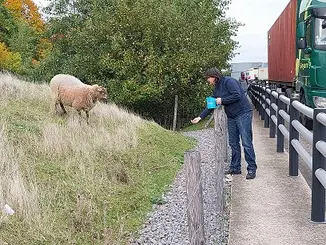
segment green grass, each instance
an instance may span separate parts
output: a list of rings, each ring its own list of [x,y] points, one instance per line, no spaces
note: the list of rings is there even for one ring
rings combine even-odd
[[[74,111],[70,109],[68,117],[61,117],[53,114],[50,110],[50,100],[46,85],[37,89],[43,96],[33,95],[30,85],[16,80],[12,86],[17,87],[21,94],[1,93],[0,110],[0,148],[0,186],[0,205],[8,204],[17,212],[11,216],[1,215],[0,220],[0,242],[17,245],[22,244],[36,245],[47,244],[127,244],[128,239],[137,233],[154,203],[159,202],[162,193],[166,192],[182,165],[184,152],[192,148],[195,142],[177,133],[166,130],[154,123],[143,120],[118,108],[114,105],[102,105],[93,109],[90,118],[90,126],[83,122],[79,123]],[[13,78],[0,77],[0,81],[7,81]]]

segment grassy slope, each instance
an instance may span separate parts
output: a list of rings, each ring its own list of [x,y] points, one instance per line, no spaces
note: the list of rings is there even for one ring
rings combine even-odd
[[[202,120],[198,123],[197,124],[193,124],[182,129],[181,131],[184,132],[200,130],[205,129],[205,125],[208,121],[210,117],[209,115],[206,119]],[[212,120],[208,126],[208,128],[214,127],[214,120]]]
[[[154,123],[145,121],[112,105],[102,105],[93,109],[89,126],[78,122],[78,116],[61,117],[53,115],[50,110],[50,97],[47,86],[26,84],[0,74],[0,129],[1,133],[0,146],[0,205],[8,204],[17,212],[12,216],[2,215],[0,219],[0,241],[12,244],[126,244],[130,234],[138,230],[147,213],[172,181],[182,164],[184,151],[191,148],[195,143],[177,133],[165,130]],[[71,110],[69,115],[76,115]]]

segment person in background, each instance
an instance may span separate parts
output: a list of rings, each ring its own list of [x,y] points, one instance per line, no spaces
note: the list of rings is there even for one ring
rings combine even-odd
[[[225,174],[241,174],[241,155],[240,138],[241,136],[242,145],[244,149],[245,159],[247,163],[247,172],[246,179],[255,179],[257,167],[255,153],[253,145],[252,124],[252,108],[243,90],[238,81],[230,77],[222,76],[221,72],[215,67],[209,69],[205,72],[205,76],[209,84],[214,87],[213,97],[216,97],[216,103],[224,106],[224,109],[227,116],[227,121],[229,138],[229,142],[232,152],[232,157],[229,169]],[[209,115],[214,110],[206,108],[199,116],[190,121],[195,124]]]
[[[241,74],[239,80],[240,84],[246,95],[247,95],[248,87],[248,83],[247,81],[245,72],[241,72]]]

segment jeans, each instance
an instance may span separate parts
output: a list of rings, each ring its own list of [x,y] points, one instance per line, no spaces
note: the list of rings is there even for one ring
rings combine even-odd
[[[242,145],[244,149],[245,159],[247,163],[247,171],[255,173],[257,168],[256,162],[256,158],[254,150],[252,140],[253,142],[252,127],[252,112],[249,112],[239,115],[236,119],[228,118],[227,123],[228,121],[229,144],[231,148],[232,152],[232,158],[230,166],[230,170],[231,169],[236,171],[241,170],[241,155],[240,138],[241,136]]]

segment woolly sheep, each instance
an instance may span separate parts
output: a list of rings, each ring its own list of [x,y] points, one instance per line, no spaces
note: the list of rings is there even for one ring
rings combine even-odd
[[[64,106],[69,106],[74,108],[78,113],[81,117],[81,110],[85,111],[88,124],[89,112],[95,105],[97,101],[103,102],[107,100],[107,92],[105,88],[96,84],[94,85],[88,85],[83,83],[77,78],[73,76],[64,74],[58,74],[51,79],[50,84],[51,93],[55,108],[55,111],[58,112],[58,106],[59,104],[63,112],[63,113],[67,113]]]

